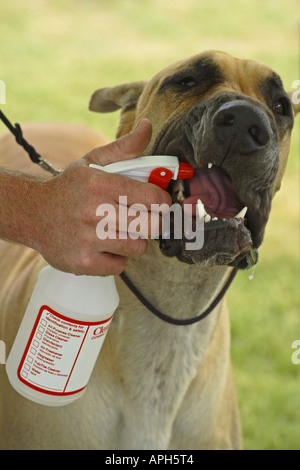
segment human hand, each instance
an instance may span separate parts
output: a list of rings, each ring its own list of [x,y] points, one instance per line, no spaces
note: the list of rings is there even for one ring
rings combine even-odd
[[[35,225],[35,230],[30,245],[41,253],[47,262],[57,269],[78,274],[100,275],[117,274],[122,272],[129,257],[141,256],[147,248],[147,236],[159,233],[159,226],[153,226],[155,220],[151,216],[151,205],[155,204],[168,206],[172,204],[170,195],[165,191],[153,185],[140,182],[118,175],[106,173],[89,167],[90,162],[103,166],[116,161],[133,158],[140,155],[151,140],[152,128],[150,121],[143,119],[134,131],[105,146],[94,149],[78,161],[70,165],[57,177],[40,183],[37,197],[38,201],[38,220]],[[116,210],[116,237],[100,240],[95,232],[100,217],[96,215],[97,209],[101,204],[109,204]],[[143,204],[147,211],[144,215],[146,223],[144,232],[141,237],[133,233],[128,233],[128,228],[133,217],[128,210],[130,205]],[[120,237],[118,216],[120,212],[119,199],[120,195],[127,197],[127,207],[122,206],[122,213],[126,212],[127,234],[124,235],[124,220],[122,228],[122,236]]]

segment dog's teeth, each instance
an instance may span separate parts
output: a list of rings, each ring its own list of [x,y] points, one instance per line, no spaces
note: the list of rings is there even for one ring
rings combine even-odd
[[[176,198],[178,202],[180,202],[184,201],[185,197],[184,192],[184,185],[182,181],[181,180],[177,180],[173,188],[173,194]]]
[[[197,207],[198,215],[200,219],[206,215],[208,214],[206,213],[204,205],[200,199],[198,199],[197,202]]]
[[[184,189],[184,185],[182,180],[177,180],[174,185],[173,190],[173,192],[177,192],[181,190],[183,193]]]
[[[179,189],[177,196],[177,201],[182,202],[185,198],[183,192],[180,190]]]
[[[197,201],[197,205],[198,215],[200,219],[204,217],[204,221],[205,223],[210,221],[211,219],[211,215],[206,212],[205,207],[201,200],[199,198]]]
[[[204,205],[200,199],[198,199],[197,202],[197,208],[199,219],[200,219],[205,216],[205,210]]]
[[[210,162],[209,161],[208,166],[209,169],[212,168],[213,164],[214,163]]]
[[[244,218],[247,212],[247,206],[246,206],[233,218]]]
[[[218,217],[214,217],[210,220],[215,221],[219,220],[218,219]]]

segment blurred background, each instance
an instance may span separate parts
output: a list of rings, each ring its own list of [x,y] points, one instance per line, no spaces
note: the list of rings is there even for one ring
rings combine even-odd
[[[12,122],[66,122],[79,123],[99,130],[113,140],[120,113],[101,115],[88,111],[88,103],[91,95],[97,88],[150,78],[162,68],[177,60],[208,49],[223,50],[239,58],[254,59],[267,63],[279,73],[287,90],[292,88],[292,82],[300,79],[299,60],[299,8],[297,0],[54,0],[0,0],[0,79],[6,83],[6,103],[0,106]],[[292,341],[300,340],[299,249],[299,116],[295,123],[288,166],[280,193],[274,198],[273,209],[253,280],[249,280],[250,272],[240,272],[229,292],[228,301],[231,316],[232,354],[246,449],[300,449],[300,366],[292,363]],[[0,123],[0,133],[5,127]]]

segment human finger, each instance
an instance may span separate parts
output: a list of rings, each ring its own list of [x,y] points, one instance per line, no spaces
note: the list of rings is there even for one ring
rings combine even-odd
[[[98,147],[94,149],[84,156],[84,160],[89,164],[93,163],[99,165],[104,166],[111,163],[122,160],[130,159],[141,155],[149,143],[152,135],[152,125],[150,121],[144,118],[139,123],[135,129],[129,133],[110,143],[104,146]]]

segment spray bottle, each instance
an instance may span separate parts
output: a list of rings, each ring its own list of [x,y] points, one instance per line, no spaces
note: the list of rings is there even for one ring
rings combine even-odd
[[[119,297],[113,276],[100,277],[94,276],[79,276],[59,271],[49,265],[41,271],[7,361],[6,370],[11,385],[23,396],[37,403],[49,406],[62,406],[73,402],[84,394],[90,377],[119,301]],[[89,166],[106,172],[115,173],[139,180],[152,183],[166,189],[171,179],[183,179],[192,177],[194,169],[187,163],[179,162],[177,157],[167,156],[149,156],[114,163],[103,167],[93,164]]]

